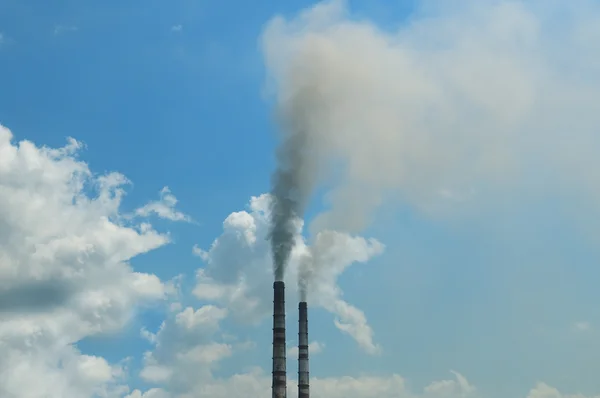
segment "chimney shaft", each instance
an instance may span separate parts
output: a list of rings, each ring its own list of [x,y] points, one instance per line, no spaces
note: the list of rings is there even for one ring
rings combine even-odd
[[[272,386],[272,398],[286,398],[287,393],[286,376],[286,343],[285,320],[285,286],[283,281],[276,281],[273,286],[274,290],[274,304],[273,327],[273,359]]]
[[[298,368],[298,398],[309,398],[309,360],[308,325],[307,302],[299,302],[299,342],[298,349],[299,347]]]

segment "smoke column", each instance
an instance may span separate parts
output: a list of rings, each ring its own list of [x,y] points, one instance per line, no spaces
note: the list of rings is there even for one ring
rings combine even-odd
[[[298,221],[303,215],[305,207],[315,186],[318,168],[317,147],[312,145],[316,142],[308,135],[311,130],[308,124],[310,117],[305,115],[310,109],[303,110],[302,104],[305,100],[304,90],[301,90],[287,102],[280,105],[278,115],[280,120],[281,142],[276,153],[277,166],[272,176],[271,200],[271,220],[270,236],[274,266],[274,276],[276,281],[283,280],[285,270],[290,254],[295,243],[294,238],[299,229]]]
[[[300,260],[298,268],[298,272],[297,276],[298,280],[298,290],[299,294],[300,302],[306,302],[308,298],[308,290],[310,282],[313,277],[314,273],[314,246],[308,247],[308,252]],[[313,245],[316,243],[313,241]]]
[[[297,154],[293,151],[293,142],[285,142],[278,153],[279,166],[273,176],[273,180],[271,210],[271,229],[270,234],[274,267],[274,276],[276,281],[282,281],[284,276],[285,267],[294,244],[294,239],[295,227],[294,220],[299,211],[299,200],[296,193],[296,187],[298,183],[298,171],[297,164],[299,161]]]
[[[298,370],[298,398],[309,398],[309,356],[308,333],[308,325],[307,302],[299,302],[299,321]]]
[[[325,197],[329,208],[310,223],[311,236],[326,229],[355,233],[363,231],[382,204],[403,203],[435,218],[489,211],[518,191],[526,195],[547,195],[550,188],[576,190],[595,207],[600,196],[598,174],[589,172],[597,162],[599,112],[594,107],[600,97],[600,70],[597,25],[599,10],[592,2],[504,1],[424,1],[415,12],[416,23],[400,23],[396,30],[383,29],[351,11],[346,0],[323,1],[290,19],[278,15],[266,26],[261,42],[270,85],[283,114],[300,126],[309,146],[322,148],[321,166],[331,157],[341,158],[344,164]],[[274,193],[279,194],[297,186],[298,169],[280,174]],[[282,201],[276,230],[281,231],[295,208]],[[305,166],[307,156],[294,157],[293,144],[283,152],[289,165],[296,159]],[[534,183],[541,172],[557,180],[551,186]],[[554,29],[556,17],[569,14],[560,31]],[[569,63],[563,62],[568,52]]]
[[[272,398],[286,398],[287,393],[286,376],[286,339],[285,316],[285,286],[283,281],[276,281],[273,286],[274,290],[273,332],[273,343],[272,386]]]

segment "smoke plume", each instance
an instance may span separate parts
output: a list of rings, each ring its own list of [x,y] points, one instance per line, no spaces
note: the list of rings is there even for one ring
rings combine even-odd
[[[304,254],[300,260],[298,268],[298,287],[300,302],[307,302],[308,298],[308,292],[309,284],[314,275],[315,266],[314,259],[313,249],[311,247],[307,247],[308,252]]]
[[[373,23],[352,15],[342,0],[325,1],[291,19],[275,17],[265,29],[261,42],[271,85],[288,129],[279,157],[281,167],[274,180],[274,249],[280,268],[290,251],[290,219],[300,214],[317,178],[336,176],[327,182],[326,209],[309,224],[312,237],[325,229],[356,233],[367,227],[381,203],[402,203],[432,217],[453,216],[489,209],[514,201],[567,193],[595,211],[599,210],[600,188],[600,135],[596,132],[600,122],[600,45],[600,6],[596,2],[580,0],[566,2],[539,0],[459,0],[455,1],[429,0],[420,2],[411,19],[398,24],[398,29],[384,30]]]
[[[270,236],[274,266],[275,281],[283,280],[285,268],[295,241],[294,241],[298,228],[298,222],[303,216],[304,210],[316,183],[319,167],[319,142],[312,139],[310,135],[312,129],[310,125],[311,118],[310,111],[303,103],[308,99],[302,98],[306,90],[302,90],[287,101],[282,101],[279,106],[278,111],[281,129],[281,142],[276,154],[277,167],[272,177],[271,199],[271,223]]]

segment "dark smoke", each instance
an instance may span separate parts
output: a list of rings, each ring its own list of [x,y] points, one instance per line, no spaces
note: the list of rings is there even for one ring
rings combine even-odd
[[[283,281],[285,267],[294,244],[294,218],[297,214],[297,204],[294,199],[284,195],[286,182],[285,184],[286,175],[291,174],[281,171],[274,176],[274,180],[278,180],[283,182],[276,183],[272,193],[274,197],[271,204],[271,215],[272,219],[271,234],[271,238],[272,252],[274,264],[274,275],[276,281]]]
[[[277,153],[278,167],[273,176],[272,180],[271,225],[270,233],[274,265],[275,281],[283,280],[284,270],[295,242],[294,238],[296,231],[296,219],[302,216],[304,199],[300,187],[301,173],[303,161],[302,153],[305,137],[301,134],[293,134],[279,147]]]
[[[275,281],[283,280],[286,266],[295,243],[295,236],[298,231],[298,221],[303,217],[304,211],[315,185],[319,167],[319,161],[316,150],[309,134],[310,130],[309,125],[311,118],[305,116],[307,112],[301,112],[302,108],[308,111],[304,103],[306,90],[301,90],[287,103],[281,104],[280,113],[280,123],[283,139],[276,152],[277,167],[272,177],[271,223],[270,236],[274,266]]]

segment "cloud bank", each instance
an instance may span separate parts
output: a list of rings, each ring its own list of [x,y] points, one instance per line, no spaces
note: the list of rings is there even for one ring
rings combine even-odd
[[[165,298],[173,288],[153,275],[133,271],[128,262],[131,258],[169,244],[169,236],[158,232],[148,223],[124,223],[125,216],[119,211],[126,177],[117,173],[94,175],[85,163],[76,158],[82,144],[71,138],[66,146],[58,149],[39,147],[28,141],[13,143],[13,134],[6,128],[0,125],[0,300],[0,396],[8,398],[37,397],[60,398],[76,398],[96,396],[118,396],[127,392],[125,363],[111,364],[101,357],[80,354],[74,344],[86,337],[120,330],[131,317],[135,308]]]

